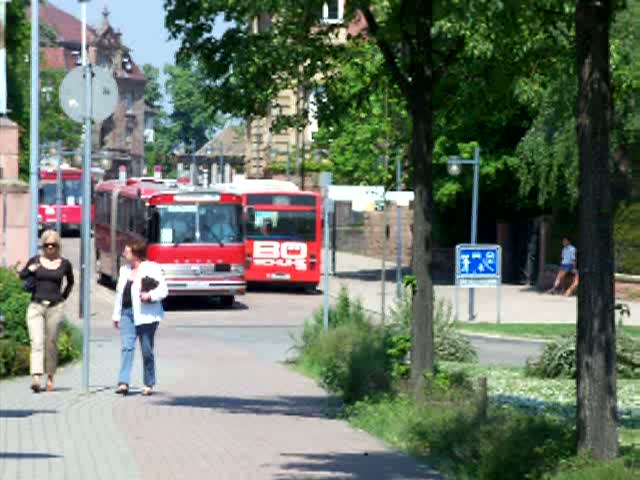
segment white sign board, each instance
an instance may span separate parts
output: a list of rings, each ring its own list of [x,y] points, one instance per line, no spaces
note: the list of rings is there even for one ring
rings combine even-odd
[[[414,191],[388,191],[385,195],[386,200],[389,202],[395,203],[400,206],[408,207],[415,197]]]

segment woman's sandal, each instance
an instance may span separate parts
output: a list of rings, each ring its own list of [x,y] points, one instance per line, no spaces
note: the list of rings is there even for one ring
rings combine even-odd
[[[144,396],[148,396],[152,395],[153,391],[151,387],[145,387],[142,392],[143,397]]]
[[[34,394],[35,393],[40,393],[41,389],[41,388],[40,384],[36,383],[33,383],[30,387]]]
[[[118,394],[125,396],[128,394],[129,389],[127,385],[121,385],[116,389],[115,393]]]

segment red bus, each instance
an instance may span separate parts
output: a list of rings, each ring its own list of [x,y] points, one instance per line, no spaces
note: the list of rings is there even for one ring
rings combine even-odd
[[[62,182],[61,201],[61,223],[62,231],[80,231],[82,215],[82,170],[68,166],[62,166],[61,171]],[[40,169],[39,206],[38,211],[39,229],[55,228],[57,217],[56,199],[57,191],[57,167],[46,167]],[[92,220],[95,212],[92,204]]]
[[[321,271],[320,264],[322,244],[322,216],[321,197],[318,193],[301,190],[291,182],[271,180],[242,180],[220,187],[242,196],[246,214],[246,278],[248,282],[259,283],[283,283],[292,284],[314,290],[320,282]]]
[[[246,290],[244,263],[244,237],[242,200],[240,196],[211,189],[192,188],[173,181],[147,178],[141,179],[132,178],[125,181],[114,180],[102,182],[96,187],[95,200],[96,207],[95,238],[96,271],[100,281],[114,281],[123,262],[121,255],[127,240],[142,239],[148,243],[148,259],[160,264],[167,281],[170,296],[209,296],[219,298],[225,307],[233,306],[235,296],[244,294]]]

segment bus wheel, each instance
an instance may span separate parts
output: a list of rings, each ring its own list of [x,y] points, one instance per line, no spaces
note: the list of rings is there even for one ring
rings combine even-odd
[[[221,305],[225,308],[233,308],[233,305],[235,301],[235,297],[232,295],[228,295],[230,296],[225,296],[221,297],[220,302],[221,300]]]

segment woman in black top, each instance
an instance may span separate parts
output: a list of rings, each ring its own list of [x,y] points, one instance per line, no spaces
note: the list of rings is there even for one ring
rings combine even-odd
[[[32,276],[35,281],[35,288],[32,294],[32,299],[27,311],[27,323],[31,346],[30,369],[33,379],[31,389],[36,393],[41,392],[40,377],[45,371],[48,376],[46,390],[54,391],[54,377],[57,367],[58,359],[57,342],[59,329],[64,317],[64,302],[70,294],[74,283],[73,268],[68,260],[60,256],[61,248],[61,239],[55,230],[46,230],[41,237],[41,242],[43,253],[30,259],[25,267],[20,273],[20,277],[24,280]],[[62,280],[66,278],[66,285],[62,291]]]

